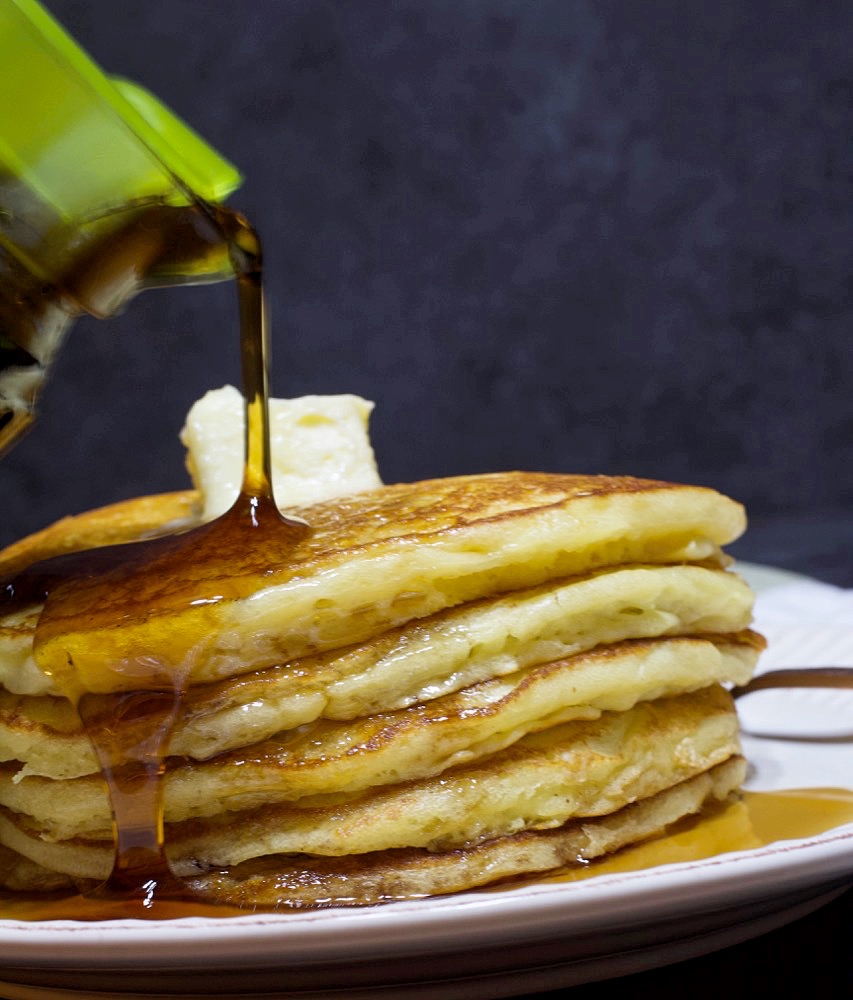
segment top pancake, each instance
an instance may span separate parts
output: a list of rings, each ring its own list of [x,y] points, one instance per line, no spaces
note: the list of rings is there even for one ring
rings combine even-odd
[[[287,511],[311,526],[280,561],[272,558],[263,572],[225,569],[217,581],[236,597],[167,612],[169,633],[183,636],[182,656],[188,657],[188,684],[207,682],[298,657],[359,642],[411,620],[469,601],[611,566],[627,564],[721,561],[720,547],[736,539],[746,526],[743,507],[712,489],[624,477],[505,472],[399,484]],[[62,606],[51,613],[38,653],[42,669],[60,674],[70,659],[85,688],[96,691],[134,689],[135,677],[102,669],[105,659],[116,665],[153,646],[165,623],[157,612],[115,627],[124,594],[82,580],[76,582],[73,614],[66,615]],[[52,538],[41,537],[28,546],[27,559],[94,545],[96,534],[128,540],[157,531],[150,498],[144,517],[134,526],[134,502],[72,520]],[[191,495],[171,494],[162,502],[168,521],[192,508]],[[26,544],[0,555],[0,574],[20,566]],[[92,517],[101,523],[93,532]]]

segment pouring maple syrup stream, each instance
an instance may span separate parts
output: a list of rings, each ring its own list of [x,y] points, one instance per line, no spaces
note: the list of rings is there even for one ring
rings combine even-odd
[[[15,915],[35,919],[59,918],[100,919],[111,916],[163,917],[211,912],[218,916],[236,911],[198,901],[171,872],[164,848],[163,783],[170,733],[178,713],[195,649],[185,650],[175,643],[168,626],[169,612],[185,612],[189,605],[204,607],[226,598],[221,583],[239,568],[256,570],[282,563],[293,543],[311,529],[279,513],[272,490],[268,402],[269,353],[261,246],[256,232],[241,215],[216,206],[200,205],[193,211],[202,212],[227,246],[237,284],[245,419],[245,461],[242,487],[233,508],[216,520],[184,533],[132,544],[104,548],[47,561],[24,572],[6,585],[7,597],[22,604],[41,599],[47,602],[36,638],[36,655],[47,639],[84,621],[89,607],[106,601],[115,608],[117,625],[154,610],[166,613],[162,645],[138,649],[120,662],[105,664],[105,669],[132,675],[132,689],[107,694],[85,689],[70,662],[68,671],[53,678],[77,707],[108,786],[114,820],[115,861],[108,882],[80,896],[16,909]],[[89,591],[81,603],[80,591]]]
[[[115,861],[109,880],[89,896],[143,907],[159,916],[165,901],[191,901],[191,895],[172,873],[164,850],[163,781],[169,738],[182,700],[188,664],[168,663],[162,673],[154,668],[147,680],[159,690],[115,694],[107,697],[84,695],[77,704],[81,719],[94,746],[109,789],[114,821]],[[242,488],[233,508],[209,527],[187,533],[172,554],[189,561],[217,559],[216,553],[232,550],[235,538],[263,531],[265,543],[275,531],[286,534],[285,546],[305,529],[280,515],[272,491],[268,412],[269,343],[263,282],[261,246],[257,234],[242,217],[221,208],[202,206],[226,239],[238,289],[243,390],[245,409],[245,461]],[[255,541],[248,544],[248,551],[261,552],[266,548]],[[150,658],[152,651],[139,651]]]
[[[152,670],[148,680],[157,690],[116,694],[105,698],[85,694],[77,705],[108,784],[114,817],[115,862],[110,879],[93,894],[126,902],[136,900],[145,908],[161,907],[164,898],[173,901],[190,897],[183,884],[172,875],[164,850],[163,782],[169,737],[179,710],[189,664],[167,663],[165,671]],[[205,559],[228,573],[235,541],[253,556],[267,563],[273,551],[278,558],[308,527],[284,517],[277,508],[272,488],[268,403],[269,343],[260,241],[254,229],[240,216],[224,209],[205,206],[227,241],[238,290],[243,390],[245,409],[245,458],[242,488],[232,509],[210,525],[184,534],[170,556],[194,562]],[[150,662],[154,650],[140,650]]]

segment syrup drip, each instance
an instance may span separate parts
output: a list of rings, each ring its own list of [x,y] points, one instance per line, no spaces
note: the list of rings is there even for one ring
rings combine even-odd
[[[84,695],[78,703],[79,714],[99,760],[102,775],[106,781],[113,815],[114,865],[108,881],[90,892],[92,899],[120,900],[149,910],[166,894],[172,897],[184,895],[183,886],[174,878],[165,855],[163,813],[163,778],[169,738],[180,704],[179,688],[170,690],[126,693],[103,696]]]

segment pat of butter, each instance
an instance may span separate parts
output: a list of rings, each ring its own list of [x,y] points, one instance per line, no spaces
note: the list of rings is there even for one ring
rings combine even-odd
[[[374,404],[357,396],[345,394],[325,396],[310,395],[292,399],[271,399],[269,404],[273,492],[280,508],[311,503],[382,486],[368,432],[368,423]],[[243,476],[245,411],[242,394],[232,385],[208,392],[191,407],[180,436],[187,450],[186,463],[194,484],[203,496],[203,520],[209,520],[226,512],[237,499]]]

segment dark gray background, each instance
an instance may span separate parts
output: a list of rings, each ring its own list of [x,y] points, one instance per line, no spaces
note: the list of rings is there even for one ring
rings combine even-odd
[[[635,474],[712,485],[746,502],[754,525],[740,553],[853,583],[853,398],[851,223],[853,219],[853,5],[845,1],[623,0],[251,0],[47,0],[49,8],[105,68],[147,85],[243,170],[245,182],[232,202],[258,226],[265,243],[271,306],[275,395],[356,392],[377,402],[371,429],[385,481],[507,468]],[[0,545],[67,513],[139,493],[183,488],[188,482],[177,437],[187,407],[208,388],[239,380],[234,289],[223,286],[144,293],[113,321],[82,320],[73,329],[33,432],[0,463]]]

